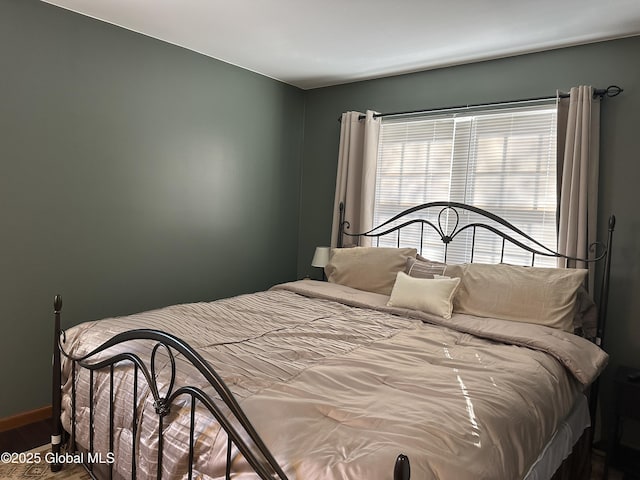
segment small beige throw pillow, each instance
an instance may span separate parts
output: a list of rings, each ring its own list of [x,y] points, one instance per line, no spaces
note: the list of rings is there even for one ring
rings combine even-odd
[[[460,278],[443,278],[435,279],[417,278],[411,277],[403,272],[399,272],[387,305],[392,307],[407,308],[421,311],[442,317],[446,319],[451,318],[453,307],[453,299],[460,282]]]

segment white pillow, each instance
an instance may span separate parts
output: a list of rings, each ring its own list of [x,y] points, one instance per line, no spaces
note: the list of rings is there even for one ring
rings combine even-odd
[[[417,278],[411,277],[403,272],[398,272],[394,286],[389,300],[387,306],[413,309],[436,315],[447,319],[451,318],[453,307],[453,298],[460,283],[460,278],[447,278],[433,279]]]

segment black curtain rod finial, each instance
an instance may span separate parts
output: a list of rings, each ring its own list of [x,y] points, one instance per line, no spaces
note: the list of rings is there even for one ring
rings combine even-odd
[[[606,88],[605,93],[607,97],[614,97],[618,95],[624,91],[622,88],[616,85],[611,85]]]

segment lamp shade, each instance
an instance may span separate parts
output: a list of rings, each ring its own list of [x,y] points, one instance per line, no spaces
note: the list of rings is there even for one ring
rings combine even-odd
[[[311,264],[314,267],[324,268],[329,260],[330,251],[330,247],[316,247],[314,255]]]

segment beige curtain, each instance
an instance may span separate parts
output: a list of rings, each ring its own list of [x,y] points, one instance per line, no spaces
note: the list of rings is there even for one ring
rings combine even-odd
[[[372,228],[375,193],[375,185],[378,142],[380,127],[380,118],[374,118],[375,111],[366,111],[366,119],[358,120],[362,113],[358,112],[347,112],[342,114],[341,121],[341,130],[333,218],[331,244],[334,247],[338,245],[339,221],[340,217],[339,206],[342,201],[345,207],[345,219],[350,225],[348,232],[353,233],[364,232]],[[368,245],[366,239],[359,244]],[[344,239],[345,245],[350,243]]]
[[[571,89],[569,98],[560,99],[558,109],[558,146],[559,206],[558,251],[569,256],[583,258],[588,256],[590,245],[596,240],[599,161],[599,143],[600,99],[593,99],[593,88],[589,86],[579,86]],[[589,291],[593,295],[594,276],[591,271],[594,265],[590,264]],[[586,268],[585,262],[578,262],[577,268]],[[558,266],[564,266],[564,261],[560,261]]]

